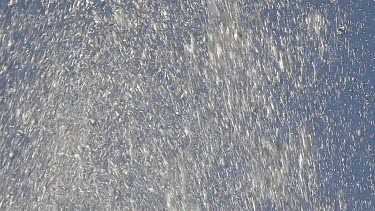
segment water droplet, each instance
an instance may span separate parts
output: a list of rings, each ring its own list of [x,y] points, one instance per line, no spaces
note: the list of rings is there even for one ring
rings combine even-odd
[[[20,129],[19,129],[16,134],[17,134],[18,137],[24,137],[25,133]]]
[[[12,159],[16,158],[14,157],[16,156],[14,151],[11,151],[9,154],[9,158]]]
[[[345,27],[341,26],[340,26],[337,31],[337,32],[339,35],[343,35],[346,31]]]
[[[360,137],[364,134],[362,132],[359,128],[357,131],[357,136]]]

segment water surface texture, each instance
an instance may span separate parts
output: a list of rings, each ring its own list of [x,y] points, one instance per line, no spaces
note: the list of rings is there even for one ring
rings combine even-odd
[[[115,0],[59,1],[0,0],[0,209],[9,210],[375,210],[374,163],[374,90],[375,2],[371,0],[354,1],[260,0],[236,1],[214,0],[135,1]]]

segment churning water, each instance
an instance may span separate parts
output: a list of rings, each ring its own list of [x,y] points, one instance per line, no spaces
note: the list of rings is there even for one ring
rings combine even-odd
[[[59,1],[0,0],[0,15],[0,207],[6,210],[357,210],[374,210],[374,146],[373,63],[373,50],[369,47],[371,32],[367,25],[374,20],[370,8],[375,5],[370,0],[357,3],[332,1],[253,0],[249,1],[199,0],[151,1],[91,0]]]

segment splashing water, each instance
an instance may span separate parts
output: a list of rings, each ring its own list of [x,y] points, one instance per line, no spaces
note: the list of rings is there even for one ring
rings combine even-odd
[[[355,86],[352,74],[341,68],[340,62],[348,57],[352,66],[365,59],[355,49],[354,44],[339,27],[349,24],[355,13],[333,1],[322,6],[298,1],[239,1],[235,3],[220,0],[159,2],[146,0],[134,1],[52,1],[35,2],[11,0],[8,4],[1,3],[0,60],[2,66],[0,70],[0,180],[0,207],[7,210],[40,209],[154,210],[370,210],[374,207],[366,188],[356,199],[344,179],[350,175],[340,168],[357,169],[343,160],[356,158],[354,154],[345,154],[344,149],[363,148],[364,161],[358,165],[366,172],[371,170],[371,152],[369,120],[356,128],[355,122],[362,122],[332,109],[332,105],[350,108],[342,103],[346,87]],[[366,104],[361,104],[361,118],[371,119],[371,103],[369,99]],[[371,95],[370,88],[363,88],[365,96]],[[357,178],[367,186],[371,180]],[[352,33],[361,27],[352,23]]]

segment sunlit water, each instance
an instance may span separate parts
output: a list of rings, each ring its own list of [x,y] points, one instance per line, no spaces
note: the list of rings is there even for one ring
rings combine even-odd
[[[7,210],[73,210],[321,210],[370,210],[374,208],[372,174],[367,173],[373,169],[373,146],[369,140],[374,138],[367,127],[373,125],[371,96],[357,101],[361,107],[358,115],[366,120],[357,126],[362,121],[333,110],[335,103],[366,82],[353,83],[353,74],[338,64],[345,62],[355,66],[363,56],[348,40],[348,27],[360,28],[359,23],[351,23],[352,10],[341,8],[336,1],[318,4],[301,1],[237,1],[179,1],[163,2],[146,0],[121,3],[114,1],[76,1],[70,4],[59,1],[34,2],[13,0],[1,2],[0,93],[0,207]],[[358,189],[351,189],[345,177],[355,168],[345,160],[355,157],[349,146],[362,150],[363,160],[358,164],[368,177],[353,179],[359,183]],[[364,70],[351,70],[358,75]]]

